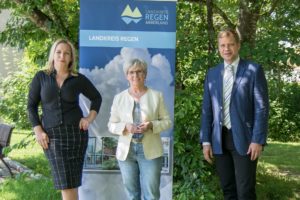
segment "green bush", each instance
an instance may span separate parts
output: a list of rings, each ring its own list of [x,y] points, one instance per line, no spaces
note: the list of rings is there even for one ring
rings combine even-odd
[[[199,141],[200,120],[204,78],[208,64],[209,59],[214,60],[216,55],[208,55],[206,44],[208,40],[205,23],[205,8],[199,4],[195,4],[182,1],[178,1],[177,6],[177,38],[176,61],[176,84],[175,107],[175,121],[174,148],[173,199],[184,200],[219,199],[220,193],[219,185],[215,177],[214,167],[208,164],[204,160]]]
[[[278,82],[270,81],[269,80],[270,102],[270,107],[269,130],[269,138],[273,140],[286,142],[289,141],[300,141],[300,106],[299,102],[300,98],[300,85],[296,83],[282,83],[279,87]]]
[[[18,69],[18,71],[9,73],[7,77],[4,77],[0,84],[0,117],[9,123],[10,123],[21,129],[28,129],[31,127],[28,120],[27,113],[27,96],[30,82],[33,76],[38,68],[33,66],[29,67],[24,64],[21,64]]]
[[[214,168],[213,166],[208,164],[204,159],[200,146],[199,141],[200,117],[201,112],[200,112],[202,97],[197,90],[194,92],[185,90],[180,92],[178,91],[176,95],[175,108],[175,127],[174,150],[174,182],[173,195],[174,199],[185,200],[198,200],[203,199],[207,200],[212,199],[221,199],[221,194],[218,181],[216,179]]]

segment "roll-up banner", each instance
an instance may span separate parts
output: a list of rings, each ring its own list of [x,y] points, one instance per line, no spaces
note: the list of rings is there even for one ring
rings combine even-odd
[[[126,196],[121,175],[115,155],[118,137],[109,132],[107,126],[110,115],[110,111],[113,99],[115,95],[129,87],[126,77],[123,70],[123,64],[130,60],[137,58],[145,61],[148,65],[146,82],[146,86],[162,92],[164,96],[165,102],[173,122],[174,122],[174,85],[175,63],[176,29],[176,0],[82,0],[80,2],[80,42],[79,59],[80,67],[79,71],[90,79],[102,95],[102,103],[100,111],[96,119],[91,125],[89,129],[89,142],[85,158],[82,185],[79,189],[79,195],[81,200],[126,200]],[[161,137],[163,142],[164,158],[162,169],[161,183],[160,187],[161,193],[161,200],[172,200],[173,136],[173,127],[161,133]],[[90,103],[85,97],[81,96],[80,103],[85,116],[88,112]]]

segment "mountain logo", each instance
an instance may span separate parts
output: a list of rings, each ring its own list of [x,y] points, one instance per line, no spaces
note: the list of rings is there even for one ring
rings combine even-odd
[[[127,24],[129,24],[133,21],[134,23],[138,23],[142,18],[142,15],[140,11],[137,7],[132,11],[131,7],[128,4],[121,15],[122,20]]]

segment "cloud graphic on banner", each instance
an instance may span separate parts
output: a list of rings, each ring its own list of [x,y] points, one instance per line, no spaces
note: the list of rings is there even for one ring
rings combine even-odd
[[[122,20],[127,24],[131,23],[133,21],[134,23],[138,23],[142,18],[142,14],[141,13],[137,7],[136,7],[133,12],[129,5],[127,5],[124,10],[122,14],[121,15]]]
[[[114,96],[129,87],[128,83],[123,70],[123,65],[133,59],[138,58],[144,60],[148,66],[148,72],[145,84],[151,88],[161,91],[164,94],[165,102],[172,118],[173,115],[174,97],[174,91],[173,78],[170,64],[167,58],[161,54],[157,54],[151,57],[151,56],[147,49],[133,48],[122,48],[119,55],[117,55],[107,64],[102,68],[95,66],[95,68],[91,70],[86,68],[80,68],[80,72],[86,75],[91,80],[102,96],[102,102],[101,109],[95,123],[93,123],[90,130],[94,136],[113,136],[108,132],[107,127],[108,119],[110,115],[110,110]],[[81,106],[85,114],[87,113],[89,106],[88,100],[85,97],[81,96]]]

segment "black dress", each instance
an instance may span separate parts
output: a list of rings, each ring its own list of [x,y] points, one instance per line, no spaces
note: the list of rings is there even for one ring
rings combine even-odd
[[[76,188],[81,185],[82,172],[85,152],[87,147],[88,137],[88,132],[79,129],[79,122],[83,115],[79,105],[79,95],[82,94],[88,98],[91,102],[90,110],[94,110],[98,113],[101,103],[101,95],[89,80],[84,75],[80,74],[75,76],[71,74],[64,82],[60,89],[56,82],[56,73],[54,72],[49,74],[43,71],[39,71],[34,77],[30,86],[28,101],[28,108],[29,118],[33,127],[40,125],[43,127],[48,136],[50,141],[48,145],[48,149],[43,151],[49,161],[54,182],[55,188],[60,190],[65,189]],[[38,114],[38,106],[40,102],[42,105],[42,121]]]

